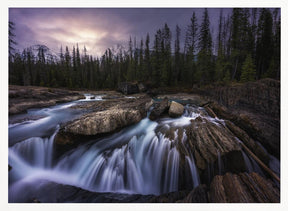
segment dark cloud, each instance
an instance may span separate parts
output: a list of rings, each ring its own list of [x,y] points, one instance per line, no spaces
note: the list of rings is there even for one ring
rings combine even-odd
[[[61,45],[71,48],[78,43],[81,48],[85,45],[90,54],[100,55],[109,47],[119,44],[124,45],[128,43],[129,37],[136,37],[139,42],[141,38],[145,39],[147,33],[150,33],[151,43],[152,46],[154,35],[157,29],[162,28],[166,22],[173,34],[177,23],[182,30],[182,40],[184,40],[185,31],[194,10],[200,24],[201,23],[203,10],[202,8],[163,8],[159,9],[153,8],[131,8],[127,9],[111,8],[107,9],[103,8],[99,9],[89,8],[72,9],[62,8],[9,8],[9,20],[15,22],[16,26],[15,32],[17,41],[20,49],[35,44],[45,44],[53,50],[58,52]],[[210,8],[209,13],[212,27],[214,34],[217,28],[217,24],[220,10],[219,8],[214,9]],[[224,15],[229,13],[232,9],[223,9]]]

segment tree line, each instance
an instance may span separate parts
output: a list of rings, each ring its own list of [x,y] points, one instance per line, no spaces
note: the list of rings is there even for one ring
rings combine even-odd
[[[280,34],[281,26],[279,9],[257,8],[250,9],[246,8],[234,8],[231,15],[224,17],[221,10],[219,17],[217,37],[212,38],[208,9],[205,9],[199,23],[194,11],[191,17],[189,24],[185,30],[185,40],[184,49],[180,47],[180,39],[182,31],[177,24],[175,28],[175,37],[172,41],[172,32],[166,22],[162,28],[157,30],[154,36],[154,42],[150,43],[151,38],[149,34],[138,42],[130,37],[127,50],[120,47],[116,53],[109,47],[101,57],[95,57],[88,54],[85,48],[81,54],[77,43],[72,50],[67,47],[61,48],[58,55],[53,55],[47,46],[41,45],[31,46],[20,52],[16,50],[15,36],[13,32],[15,26],[14,22],[9,22],[9,84],[42,86],[97,89],[110,88],[116,88],[119,82],[128,81],[132,82],[141,81],[156,87],[161,86],[183,86],[204,85],[212,83],[228,83],[232,81],[241,82],[252,81],[267,77],[280,79]]]

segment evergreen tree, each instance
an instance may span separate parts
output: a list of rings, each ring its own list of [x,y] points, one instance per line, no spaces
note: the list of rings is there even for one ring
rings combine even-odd
[[[190,20],[191,21],[187,28],[185,40],[184,50],[185,58],[185,65],[183,74],[180,76],[179,80],[185,82],[186,84],[191,82],[194,83],[197,79],[195,78],[196,68],[196,60],[195,56],[197,51],[198,39],[198,28],[197,19],[194,11],[192,17]]]
[[[244,62],[242,67],[242,71],[241,75],[240,82],[244,82],[253,81],[255,80],[256,73],[255,64],[254,66],[252,58],[250,54],[248,54]]]
[[[198,44],[199,50],[197,61],[198,68],[196,77],[201,83],[205,83],[210,82],[213,80],[214,76],[212,60],[212,39],[210,29],[210,23],[209,18],[208,11],[206,8],[204,11],[202,23],[200,27],[199,42]]]
[[[178,80],[180,79],[181,73],[180,61],[180,36],[181,30],[179,26],[177,24],[176,27],[176,32],[175,47],[174,45],[175,50],[174,69],[172,76],[173,80],[173,84],[177,84]]]
[[[257,79],[262,78],[267,71],[271,62],[273,54],[273,22],[272,15],[269,9],[265,8],[263,8],[262,10],[261,8],[260,16],[258,21],[257,40],[256,54],[257,70]]]
[[[150,58],[150,48],[149,43],[150,45],[150,40],[149,33],[147,33],[145,44],[145,48],[144,65],[144,80],[146,80],[147,82],[147,80],[151,81],[152,77],[152,70]]]
[[[134,79],[134,63],[133,52],[133,48],[131,36],[130,35],[129,44],[129,61],[127,73],[127,77],[126,77],[128,81],[133,81]]]
[[[139,75],[138,80],[143,80],[144,78],[144,53],[143,44],[144,46],[143,41],[143,39],[141,39],[140,44],[139,59],[139,65],[138,69]]]

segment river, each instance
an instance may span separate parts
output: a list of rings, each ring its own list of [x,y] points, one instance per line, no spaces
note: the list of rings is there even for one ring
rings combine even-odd
[[[193,188],[197,187],[201,182],[194,155],[186,143],[187,139],[185,129],[179,137],[178,130],[174,131],[174,137],[172,141],[160,131],[175,127],[179,128],[191,124],[191,120],[201,116],[219,127],[223,126],[223,120],[201,115],[206,112],[203,108],[192,105],[187,105],[183,115],[179,118],[162,118],[156,121],[151,121],[148,116],[136,124],[123,129],[119,132],[96,140],[91,140],[82,144],[55,159],[53,142],[61,124],[79,117],[83,112],[70,107],[86,101],[102,101],[102,96],[91,97],[88,93],[86,99],[39,109],[31,109],[25,114],[11,116],[9,120],[9,164],[12,168],[9,172],[9,202],[25,202],[38,197],[45,202],[45,196],[38,196],[33,189],[37,189],[52,182],[59,184],[69,185],[93,192],[106,192],[149,195],[148,194],[158,195],[179,190],[179,177],[181,154],[178,147],[179,143],[186,147],[185,166],[187,170],[186,179]],[[247,165],[247,172],[256,171],[264,175],[259,166],[243,150],[243,156]],[[219,152],[218,163],[219,174],[225,173]],[[47,193],[47,198],[51,198],[52,193]],[[273,156],[273,162],[278,162]]]

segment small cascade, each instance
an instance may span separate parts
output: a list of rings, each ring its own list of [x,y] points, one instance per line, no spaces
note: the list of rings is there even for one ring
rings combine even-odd
[[[147,117],[148,119],[151,113],[154,108],[153,104],[152,106],[150,106],[147,112]]]
[[[224,167],[223,162],[221,156],[221,154],[219,150],[217,150],[217,156],[218,160],[217,158],[218,162],[218,174],[221,175],[224,173],[224,168],[223,170]]]
[[[83,145],[73,152],[63,156],[54,169],[56,171],[61,171],[67,175],[74,175],[74,183],[78,184],[81,188],[99,192],[118,192],[129,193],[152,194],[158,195],[164,193],[178,190],[178,180],[180,156],[175,144],[173,144],[174,140],[170,140],[164,137],[160,132],[156,135],[155,130],[158,124],[146,118],[133,127],[116,136],[112,136],[104,140],[91,145],[92,144]],[[119,146],[119,140],[122,140],[122,146]],[[102,148],[98,148],[101,144]]]
[[[88,94],[89,93],[85,94],[84,93],[85,99],[78,100],[81,102],[92,101],[99,101],[103,100],[103,95],[96,95]]]
[[[279,178],[280,175],[280,162],[277,158],[272,155],[269,155],[270,159],[269,164],[269,168],[278,175]],[[269,154],[265,148],[260,142],[256,142],[263,150],[265,152],[268,154]]]
[[[33,137],[26,140],[18,143],[14,145],[14,146],[10,148],[10,152],[14,154],[15,155],[17,155],[28,164],[35,167],[44,168],[49,168],[52,166],[53,146],[53,140],[59,129],[59,125],[51,137],[47,138]]]
[[[193,188],[197,187],[198,185],[199,187],[200,181],[196,165],[194,160],[193,155],[189,156],[185,156],[185,159],[188,164],[189,165],[192,178],[193,182]]]
[[[249,173],[253,172],[253,166],[249,158],[243,150],[241,150],[242,155],[244,160],[247,171]]]

